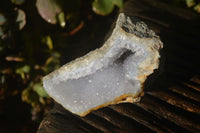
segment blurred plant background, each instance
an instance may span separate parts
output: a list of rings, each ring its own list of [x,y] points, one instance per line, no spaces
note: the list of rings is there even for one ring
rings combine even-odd
[[[49,98],[42,85],[42,77],[47,74],[60,67],[60,65],[72,60],[75,57],[65,57],[67,51],[69,56],[73,48],[78,46],[70,46],[71,40],[76,40],[76,34],[80,32],[83,27],[88,28],[91,23],[99,27],[103,27],[101,23],[108,18],[104,17],[119,9],[123,8],[123,4],[126,0],[89,0],[87,1],[81,0],[7,0],[1,0],[0,5],[0,126],[0,132],[4,132],[3,128],[7,128],[14,127],[15,132],[35,132],[39,123],[45,114],[48,112],[52,105],[52,100]],[[200,13],[200,4],[199,0],[162,0],[165,2],[193,9],[195,12]],[[84,53],[79,50],[76,55],[79,56]],[[112,22],[111,20],[107,27],[107,29]],[[23,125],[21,128],[20,121]],[[90,35],[94,37],[96,35]],[[97,46],[93,46],[94,49]]]

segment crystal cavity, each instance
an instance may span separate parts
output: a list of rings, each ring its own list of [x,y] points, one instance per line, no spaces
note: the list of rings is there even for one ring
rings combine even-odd
[[[59,103],[66,109],[78,115],[83,116],[87,114],[91,111],[111,104],[115,104],[123,102],[132,102],[136,101],[140,98],[143,93],[142,86],[146,78],[149,74],[153,73],[153,70],[158,68],[159,62],[159,51],[163,46],[163,45],[158,36],[151,30],[141,21],[126,15],[122,13],[120,13],[114,29],[111,35],[101,48],[91,52],[86,55],[71,62],[63,66],[57,70],[44,77],[43,82],[44,87],[47,92],[53,99]]]

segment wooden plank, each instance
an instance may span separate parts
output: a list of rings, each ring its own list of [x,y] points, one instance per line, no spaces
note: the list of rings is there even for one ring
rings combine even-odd
[[[192,89],[188,87],[183,85],[180,83],[180,84],[169,88],[169,90],[170,90],[179,94],[185,97],[187,97],[191,99],[197,101],[195,102],[200,102],[200,93],[198,91],[192,90]]]
[[[200,84],[196,83],[192,81],[187,81],[182,83],[188,87],[200,92]],[[195,80],[198,81],[196,78]],[[194,80],[194,78],[192,79]]]
[[[194,76],[189,80],[196,84],[199,85],[200,85],[200,75],[196,75]],[[199,86],[199,88],[200,88],[200,87]]]
[[[83,125],[84,122],[78,122],[74,121],[75,119],[73,118],[65,119],[63,115],[61,115],[55,114],[54,116],[50,116],[50,115],[44,119],[40,125],[40,126],[37,132],[40,133],[47,133],[51,132],[53,133],[53,132],[57,133],[59,130],[59,132],[74,133],[83,133],[94,132],[103,133],[97,129],[92,129],[90,125],[87,125],[87,127],[84,123]]]
[[[147,95],[144,96],[141,101],[137,103],[137,105],[148,111],[152,112],[154,114],[158,115],[163,118],[167,119],[176,124],[192,132],[200,132],[200,124],[199,115],[194,114],[181,110],[170,105],[162,101],[147,94]]]
[[[142,124],[146,126],[152,130],[159,133],[168,132],[180,132],[185,131],[187,130],[183,129],[176,125],[172,124],[167,120],[160,118],[155,115],[150,114],[147,110],[146,112],[143,108],[138,107],[133,104],[127,104],[129,103],[124,104],[120,104],[116,106],[109,107],[123,115],[133,119]]]
[[[90,113],[90,114],[84,117],[80,118],[81,119],[89,124],[102,131],[107,133],[118,132],[119,129],[120,128],[110,123],[104,119],[98,116],[93,114],[94,113]]]
[[[114,108],[109,108],[107,107],[99,110],[94,111],[93,113],[94,113],[100,117],[101,117],[108,121],[114,125],[115,125],[120,128],[119,129],[118,131],[124,133],[122,132],[132,133],[136,133],[134,132],[141,133],[139,132],[143,133],[146,132],[150,133],[153,132],[150,128],[146,127],[143,123],[138,123],[137,120],[135,120],[129,117],[126,116],[128,115],[123,115],[123,114],[115,110],[112,109]],[[116,106],[111,106],[114,107]]]
[[[57,104],[55,104],[54,108],[53,108],[41,123],[39,128],[38,129],[37,133],[95,133],[103,133],[102,131],[94,127],[80,119],[78,117],[67,111],[61,106]]]
[[[147,92],[147,94],[154,96],[157,98],[161,99],[161,100],[165,101],[165,102],[180,108],[187,111],[200,114],[200,104],[195,102],[195,101],[189,99],[182,96],[176,94],[169,91],[165,91],[159,90],[161,91],[155,91]]]

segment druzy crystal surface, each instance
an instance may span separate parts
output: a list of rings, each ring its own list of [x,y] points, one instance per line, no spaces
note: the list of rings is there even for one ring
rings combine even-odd
[[[112,104],[116,104],[122,102],[132,102],[136,101],[140,98],[143,93],[143,85],[146,79],[146,77],[152,73],[154,69],[158,68],[159,64],[159,51],[163,45],[158,36],[151,30],[141,21],[132,17],[127,16],[122,13],[119,16],[114,29],[111,35],[101,48],[95,50],[63,66],[59,69],[55,71],[44,77],[43,82],[44,87],[47,92],[53,99],[59,103],[66,109],[78,115],[83,116],[87,114],[91,111]]]

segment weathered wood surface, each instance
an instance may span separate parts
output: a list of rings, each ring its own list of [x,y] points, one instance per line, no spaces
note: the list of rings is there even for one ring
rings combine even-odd
[[[199,32],[200,28],[200,15],[197,14],[189,10],[177,8],[155,0],[133,0],[127,2],[123,11],[128,15],[135,16],[147,23],[149,27],[155,31],[161,38],[164,44],[164,48],[162,52],[162,67],[159,71],[148,79],[144,97],[142,98],[140,102],[133,104],[128,103],[111,106],[94,111],[85,117],[81,117],[74,115],[67,111],[57,104],[54,107],[44,119],[39,126],[38,133],[97,133],[118,133],[153,132],[173,132],[177,133],[182,132],[200,132],[200,44],[199,42],[200,36]]]

